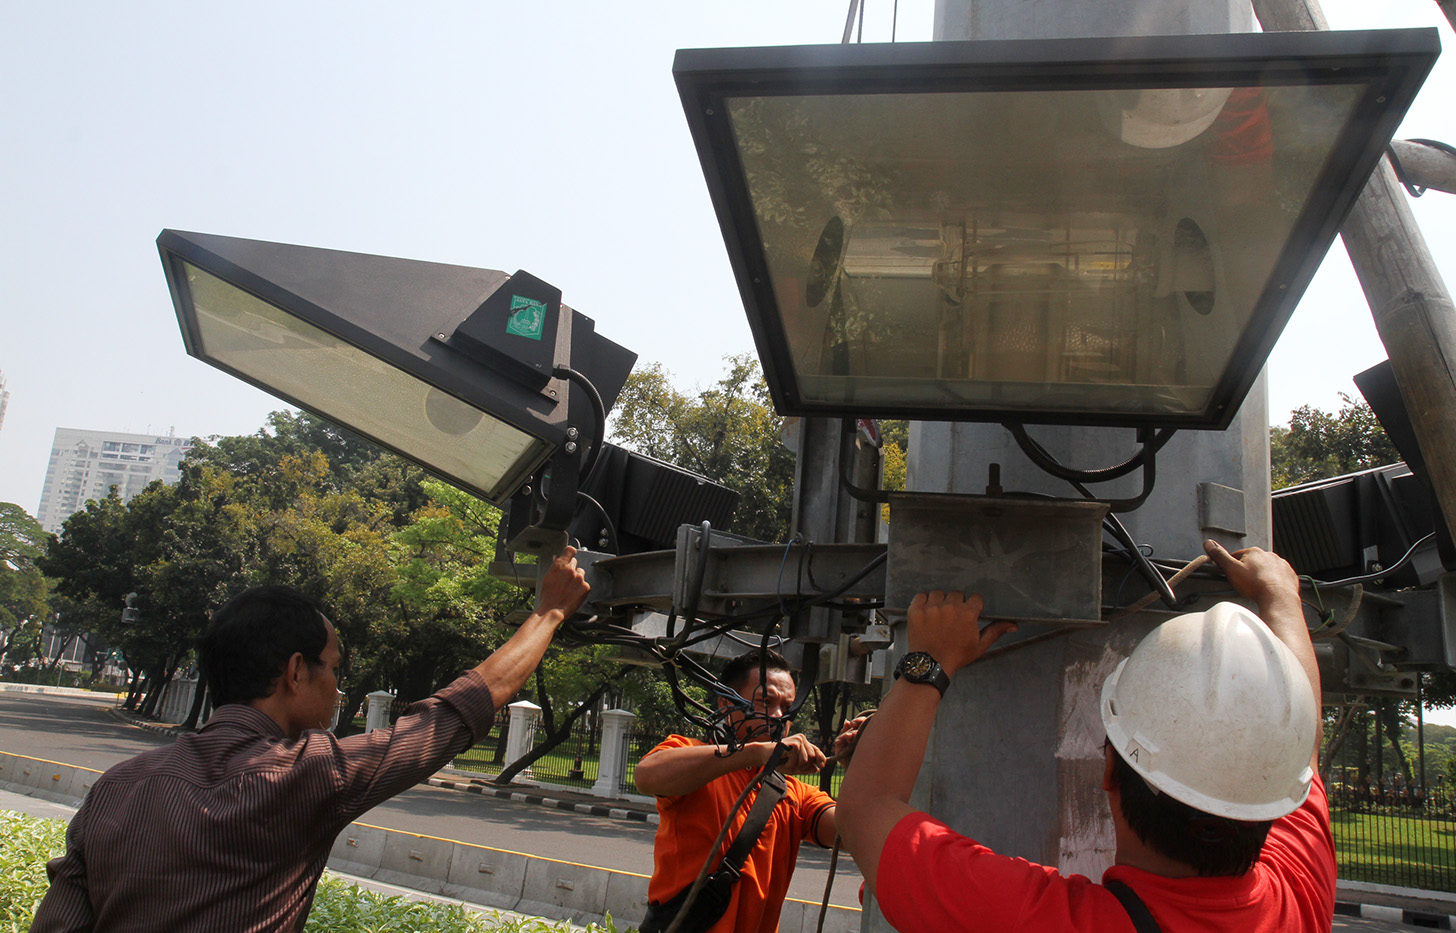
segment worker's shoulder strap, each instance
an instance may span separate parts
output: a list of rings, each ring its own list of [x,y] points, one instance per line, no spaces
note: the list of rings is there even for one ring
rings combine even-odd
[[[784,777],[775,770],[770,770],[763,778],[756,798],[747,816],[719,866],[719,871],[729,868],[734,876],[738,875],[766,826],[773,809],[784,796],[787,789]]]
[[[1161,933],[1161,929],[1144,903],[1129,886],[1116,879],[1104,882],[1104,887],[1116,897],[1128,914],[1137,933]]]

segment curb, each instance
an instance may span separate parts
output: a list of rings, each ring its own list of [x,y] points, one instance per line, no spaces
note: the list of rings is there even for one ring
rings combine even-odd
[[[115,719],[125,724],[156,734],[174,737],[192,733],[194,730],[184,728],[179,725],[169,725],[136,718],[117,707],[108,708],[108,713]]]
[[[432,777],[425,782],[431,786],[504,799],[588,815],[646,823],[650,825],[659,825],[659,815],[636,810],[548,797],[540,794],[532,794],[470,782],[457,781]]]
[[[1443,914],[1426,911],[1406,909],[1394,906],[1337,901],[1334,910],[1335,915],[1382,921],[1420,927],[1447,930],[1456,929],[1456,915]]]

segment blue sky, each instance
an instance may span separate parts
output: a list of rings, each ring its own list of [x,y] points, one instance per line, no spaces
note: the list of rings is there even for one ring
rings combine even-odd
[[[567,302],[596,320],[598,331],[667,367],[684,389],[714,380],[725,354],[752,352],[752,343],[669,70],[677,47],[837,42],[847,0],[743,0],[731,5],[685,2],[495,4],[433,0],[406,5],[354,0],[198,4],[151,0],[136,5],[56,0],[5,5],[0,21],[0,366],[13,397],[0,436],[0,498],[34,511],[55,427],[189,434],[251,433],[280,402],[184,355],[153,240],[164,227],[530,272],[562,288]],[[1337,243],[1271,359],[1271,419],[1279,423],[1300,403],[1335,409],[1351,375],[1385,357],[1342,249]],[[1446,46],[1456,43],[1431,0],[1341,1],[1324,4],[1335,29],[1439,24]],[[1456,64],[1448,52],[1400,134],[1456,141]],[[1433,192],[1413,205],[1439,264],[1456,281],[1456,197]],[[930,38],[931,0],[899,0],[900,40]],[[891,1],[868,0],[866,41],[888,40]]]

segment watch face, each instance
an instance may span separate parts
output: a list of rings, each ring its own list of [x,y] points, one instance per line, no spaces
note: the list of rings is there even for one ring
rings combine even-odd
[[[904,675],[913,679],[922,679],[930,676],[935,663],[933,658],[928,654],[923,652],[916,652],[904,656]]]

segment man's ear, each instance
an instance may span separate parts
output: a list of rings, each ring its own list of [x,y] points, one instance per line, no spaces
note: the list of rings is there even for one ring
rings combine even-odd
[[[284,665],[280,679],[280,687],[286,693],[297,693],[307,681],[306,677],[308,664],[301,652],[295,652]]]
[[[1102,789],[1107,792],[1112,792],[1118,789],[1115,773],[1114,755],[1118,754],[1109,747],[1104,747],[1104,754],[1105,758],[1104,767],[1104,774],[1102,784]]]

